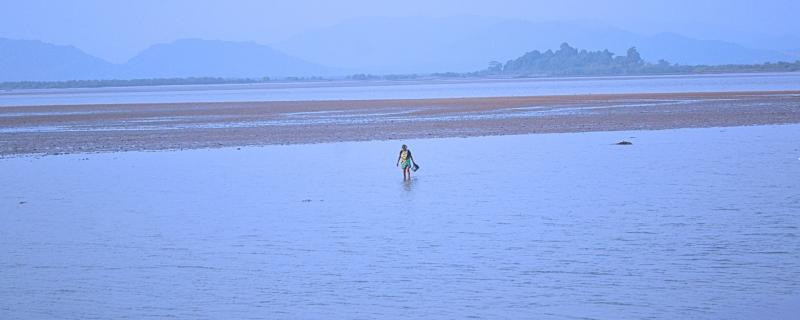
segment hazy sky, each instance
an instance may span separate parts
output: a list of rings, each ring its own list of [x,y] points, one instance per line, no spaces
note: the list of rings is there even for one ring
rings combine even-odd
[[[504,0],[482,1],[454,0],[413,0],[391,1],[363,0],[304,0],[282,1],[232,0],[222,1],[200,0],[73,0],[69,1],[37,0],[0,0],[0,37],[41,40],[61,44],[72,44],[90,53],[115,62],[123,62],[151,44],[189,37],[228,40],[251,40],[266,44],[286,38],[308,29],[331,25],[354,17],[399,16],[440,17],[466,15],[546,21],[589,21],[647,34],[668,31],[700,38],[717,39],[747,43],[756,39],[789,35],[800,36],[800,0],[749,1],[739,0],[677,0],[663,1],[621,0],[599,1],[555,0]]]

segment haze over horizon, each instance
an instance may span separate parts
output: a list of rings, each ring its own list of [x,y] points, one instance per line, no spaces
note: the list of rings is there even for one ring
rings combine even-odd
[[[133,2],[121,1],[85,0],[62,2],[34,0],[30,1],[3,1],[0,5],[0,37],[37,40],[63,45],[72,45],[88,53],[114,63],[123,63],[152,45],[187,38],[236,41],[250,41],[270,45],[301,34],[336,25],[359,17],[403,17],[436,18],[460,16],[470,16],[538,22],[579,22],[611,27],[648,35],[669,32],[699,39],[728,41],[759,49],[771,49],[787,45],[778,42],[800,38],[800,21],[794,17],[800,10],[800,2],[784,0],[753,2],[740,0],[730,1],[712,0],[699,3],[691,1],[642,1],[620,0],[599,2],[569,0],[561,2],[512,0],[481,2],[411,0],[400,3],[380,3],[362,0],[349,0],[330,2],[317,0],[277,1],[240,0],[236,1],[186,0],[161,1],[147,0]]]
[[[191,77],[262,78],[340,76],[362,73],[379,74],[422,74],[440,72],[472,72],[486,68],[490,61],[508,62],[534,50],[558,49],[564,41],[579,49],[608,50],[621,56],[631,47],[637,47],[644,61],[654,64],[661,60],[682,65],[739,65],[800,61],[800,23],[792,14],[800,10],[800,3],[783,0],[773,0],[755,5],[746,1],[708,1],[698,4],[687,1],[647,1],[613,0],[602,3],[568,0],[557,3],[541,1],[503,0],[491,3],[448,0],[432,2],[411,0],[400,3],[378,3],[361,0],[346,0],[333,3],[316,0],[302,0],[291,2],[183,0],[161,1],[147,0],[135,2],[87,0],[57,2],[33,1],[3,1],[0,5],[0,81],[39,81]]]

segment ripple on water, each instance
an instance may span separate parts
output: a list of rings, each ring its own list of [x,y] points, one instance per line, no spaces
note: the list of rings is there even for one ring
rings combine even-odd
[[[433,318],[744,319],[753,314],[779,319],[792,314],[800,284],[800,264],[797,208],[800,166],[784,158],[797,148],[798,125],[733,128],[562,134],[406,141],[423,167],[407,184],[393,164],[399,142],[365,142],[163,152],[137,152],[92,155],[92,161],[71,161],[86,155],[0,159],[4,200],[0,204],[0,311],[8,319],[51,318]],[[636,135],[634,147],[621,149],[609,143]]]

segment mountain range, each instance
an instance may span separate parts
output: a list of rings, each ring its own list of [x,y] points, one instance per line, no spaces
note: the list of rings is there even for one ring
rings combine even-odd
[[[310,61],[376,73],[442,72],[449,71],[464,72],[484,68],[491,59],[503,62],[533,50],[557,49],[561,43],[566,42],[576,47],[592,50],[607,50],[623,54],[629,47],[636,47],[646,60],[655,62],[661,59],[680,64],[741,64],[762,63],[768,61],[796,61],[800,56],[774,50],[751,49],[737,44],[723,41],[695,39],[672,33],[663,33],[647,36],[603,25],[575,22],[535,22],[474,17],[456,17],[452,18],[368,18],[354,19],[331,27],[313,30],[274,44],[276,48],[290,54]]]
[[[448,18],[363,18],[349,20],[329,27],[314,29],[268,45],[252,42],[188,39],[153,45],[123,64],[114,64],[70,46],[57,45],[31,40],[0,39],[0,81],[58,81],[65,80],[193,77],[223,77],[238,78],[332,76],[360,73],[402,73],[463,72],[484,69],[491,60],[504,62],[532,50],[556,49],[564,41],[574,46],[591,50],[608,49],[619,54],[635,45],[645,60],[653,62],[661,59],[680,64],[747,64],[771,61],[794,61],[800,59],[800,46],[776,40],[759,44],[763,49],[755,49],[726,41],[696,39],[672,33],[644,35],[606,26],[575,22],[535,22],[475,17],[452,17]]]
[[[339,70],[304,61],[280,52],[270,47],[252,42],[239,42],[191,39],[178,40],[171,43],[153,45],[124,64],[114,64],[88,54],[72,46],[59,46],[37,41],[0,39],[0,81],[52,81],[96,79],[172,78],[191,77],[225,77],[250,78],[300,76],[324,76],[342,73]]]
[[[64,80],[81,79],[104,79],[109,77],[112,65],[104,60],[90,55],[72,46],[59,46],[38,41],[26,40],[13,40],[0,38],[0,81]]]

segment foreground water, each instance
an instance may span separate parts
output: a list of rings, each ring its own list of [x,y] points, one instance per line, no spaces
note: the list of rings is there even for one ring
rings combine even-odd
[[[408,319],[473,318],[500,319],[793,319],[800,311],[800,125],[775,126],[534,135],[407,141],[422,168],[411,182],[403,182],[394,162],[400,142],[386,141],[162,152],[133,152],[1,159],[0,169],[0,319],[180,318],[185,319]],[[634,142],[632,146],[612,145],[621,138]]]
[[[508,79],[478,79],[433,81],[429,80],[413,81],[381,81],[367,82],[349,81],[276,83],[233,85],[201,85],[110,88],[29,90],[0,91],[0,106],[149,103],[194,102],[280,101],[405,99],[566,95],[633,93],[766,91],[791,90],[800,90],[800,72],[764,73],[684,75],[587,77]]]

